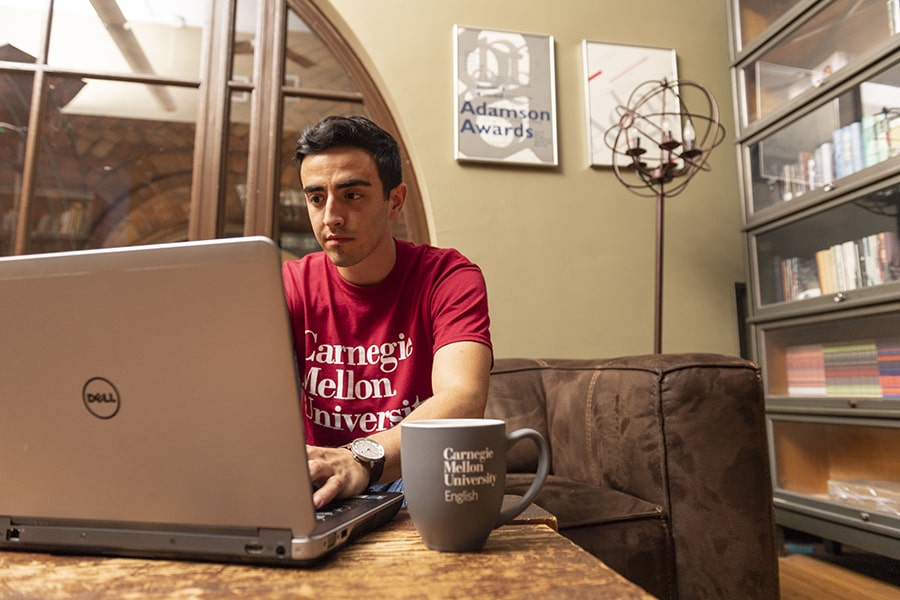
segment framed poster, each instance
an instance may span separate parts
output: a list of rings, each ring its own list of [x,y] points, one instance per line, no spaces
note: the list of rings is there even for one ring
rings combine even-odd
[[[476,161],[538,166],[554,166],[558,165],[554,57],[554,41],[552,36],[482,29],[454,25],[455,131],[455,159],[459,161]]]
[[[661,81],[664,77],[670,81],[677,81],[676,55],[675,50],[638,46],[594,42],[583,40],[584,79],[588,148],[591,166],[613,166],[612,150],[606,139],[607,132],[620,121],[621,107],[626,106],[632,93],[640,84],[650,81]]]

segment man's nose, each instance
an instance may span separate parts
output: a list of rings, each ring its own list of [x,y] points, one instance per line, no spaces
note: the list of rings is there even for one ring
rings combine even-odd
[[[344,222],[344,218],[336,201],[333,196],[330,195],[327,199],[324,214],[324,223],[330,228],[343,226]]]

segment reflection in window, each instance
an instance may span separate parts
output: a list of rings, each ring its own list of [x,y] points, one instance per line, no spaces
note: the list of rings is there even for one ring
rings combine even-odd
[[[310,0],[117,0],[0,0],[0,207],[0,255],[42,252],[250,234],[280,236],[298,253],[314,249],[303,205],[298,203],[293,148],[301,130],[326,114],[389,114],[361,66],[343,46]],[[283,56],[285,76],[282,90],[253,69],[255,59],[272,66]],[[285,47],[257,46],[256,41],[285,25]],[[269,128],[278,110],[285,109],[283,136],[273,135]],[[414,175],[410,180],[412,212],[420,206]],[[274,23],[285,7],[288,23]],[[249,203],[248,179],[257,187]],[[231,59],[231,71],[226,73],[222,62]],[[255,123],[253,115],[269,115]],[[419,224],[415,211],[410,222]]]
[[[740,26],[739,47],[744,48],[751,43],[772,24],[800,1],[798,0],[739,0],[738,18]]]
[[[250,92],[238,92],[231,93],[230,106],[230,122],[228,133],[225,166],[225,187],[224,191],[225,213],[224,235],[228,237],[239,236],[244,232],[245,211],[246,207],[250,124]]]
[[[187,239],[195,128],[194,122],[145,118],[138,107],[122,100],[144,90],[144,84],[101,81],[89,79],[54,78],[50,80],[52,102],[41,130],[30,231],[32,252],[130,245]],[[83,93],[89,97],[92,86],[102,87],[103,93],[92,101],[80,101]],[[195,90],[179,90],[179,97],[196,105]]]
[[[42,29],[46,11],[46,2],[37,2],[33,0],[0,0],[0,50],[0,60],[12,62],[34,63],[40,51],[42,37]]]
[[[356,88],[346,72],[337,61],[334,55],[293,11],[288,11],[288,27],[285,54],[285,85],[292,87],[313,88],[341,92],[356,92]]]
[[[256,27],[258,4],[257,0],[236,0],[236,9],[233,30],[232,69],[231,77],[236,80],[249,83],[253,78],[254,53],[256,42]]]
[[[849,64],[886,43],[893,34],[885,2],[878,0],[836,0],[795,30],[786,38],[741,70],[744,87],[743,107],[745,124],[750,124],[771,114],[807,91],[821,86],[826,80]]]
[[[0,72],[0,256],[12,254],[18,211],[18,201],[21,192],[23,163],[24,159],[28,118],[28,109],[34,77],[26,73],[10,73]]]
[[[797,198],[864,169],[872,167],[900,154],[900,65],[894,65],[772,134],[751,147],[750,153],[754,212]]]
[[[49,64],[57,67],[106,72],[117,72],[197,79],[199,75],[202,50],[203,26],[209,12],[209,1],[155,0],[151,3],[140,0],[67,0],[55,3],[49,50]],[[164,102],[164,91],[160,90],[159,102]]]
[[[309,221],[304,197],[301,191],[297,168],[294,156],[297,140],[304,129],[328,115],[352,115],[365,114],[363,107],[359,103],[329,101],[287,97],[284,101],[284,120],[281,146],[279,206],[278,216],[280,227],[280,246],[293,255],[300,256],[320,249],[314,237]]]

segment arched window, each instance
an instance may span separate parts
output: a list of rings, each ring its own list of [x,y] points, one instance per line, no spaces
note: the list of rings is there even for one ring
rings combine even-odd
[[[305,0],[155,0],[151,4],[140,0],[4,0],[4,18],[0,24],[0,255],[92,248],[254,234],[269,235],[295,256],[318,248],[309,227],[292,156],[296,138],[305,127],[328,114],[366,114],[391,131],[404,146],[395,123],[373,81],[338,31],[313,4]],[[404,149],[409,198],[394,235],[417,242],[428,242],[427,226],[416,178]]]

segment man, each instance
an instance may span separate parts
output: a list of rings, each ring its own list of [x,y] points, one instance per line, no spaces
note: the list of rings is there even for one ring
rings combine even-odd
[[[400,421],[406,419],[483,417],[492,357],[485,281],[480,269],[457,252],[393,239],[390,226],[399,216],[407,195],[397,143],[389,134],[364,117],[327,117],[304,132],[296,147],[300,181],[314,234],[323,250],[283,265],[285,294],[290,312],[301,381],[310,473],[315,484],[314,503],[319,508],[334,499],[360,493],[380,483],[376,489],[399,489],[384,484],[400,479]]]

